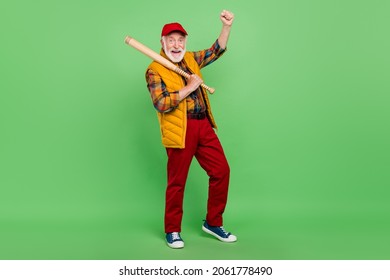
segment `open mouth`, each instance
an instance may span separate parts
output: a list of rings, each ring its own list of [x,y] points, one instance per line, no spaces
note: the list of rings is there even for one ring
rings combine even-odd
[[[181,56],[180,55],[182,51],[180,50],[171,50],[171,54],[175,57]]]

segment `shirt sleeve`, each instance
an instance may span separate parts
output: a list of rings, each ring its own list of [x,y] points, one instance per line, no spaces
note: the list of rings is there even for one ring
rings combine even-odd
[[[170,92],[167,91],[166,86],[160,76],[156,73],[153,70],[149,69],[146,74],[147,87],[150,93],[153,104],[157,111],[163,113],[170,112],[178,106],[180,101],[178,91]]]
[[[228,49],[222,49],[219,44],[217,39],[212,46],[208,49],[203,50],[199,51],[193,52],[195,60],[197,61],[198,65],[202,68],[210,64],[222,56],[222,54]]]

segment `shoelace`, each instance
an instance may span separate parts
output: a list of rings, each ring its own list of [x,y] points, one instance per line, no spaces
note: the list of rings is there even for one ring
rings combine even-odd
[[[226,232],[226,231],[223,227],[222,225],[221,227],[218,227],[221,229],[225,236],[226,236],[230,233]]]
[[[181,239],[179,233],[177,232],[172,232],[172,240],[180,240]]]

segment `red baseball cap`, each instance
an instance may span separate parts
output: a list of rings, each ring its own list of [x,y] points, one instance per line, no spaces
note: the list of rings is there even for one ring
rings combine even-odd
[[[165,36],[171,33],[172,32],[177,31],[183,33],[184,35],[188,35],[186,31],[182,26],[182,25],[176,22],[172,23],[169,23],[164,25],[162,29],[161,36]]]

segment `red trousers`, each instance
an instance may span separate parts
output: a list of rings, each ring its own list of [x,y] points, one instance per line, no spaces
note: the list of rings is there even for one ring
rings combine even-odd
[[[222,226],[224,221],[222,217],[227,201],[230,172],[230,169],[220,142],[217,136],[207,118],[201,120],[191,119],[187,119],[187,127],[185,149],[167,148],[168,161],[167,166],[167,184],[166,195],[165,216],[164,220],[166,233],[173,232],[181,232],[181,225],[183,213],[183,204],[184,192],[188,173],[192,159],[195,156],[201,167],[205,170],[209,177],[209,183],[206,220],[211,226]]]

